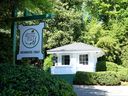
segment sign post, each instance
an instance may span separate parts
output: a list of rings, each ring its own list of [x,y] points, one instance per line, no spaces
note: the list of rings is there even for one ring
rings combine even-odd
[[[17,22],[13,21],[12,22],[11,31],[11,35],[13,39],[12,41],[13,43],[13,51],[12,49],[13,53],[13,65],[15,65],[16,57],[16,36],[17,26]],[[14,19],[17,15],[17,11],[15,7],[15,5],[12,12],[12,17],[14,17]]]
[[[24,36],[22,33],[22,42],[19,43],[21,44],[23,44],[21,45],[25,47],[22,47],[20,45],[20,51],[17,57],[17,59],[20,59],[24,57],[32,57],[30,56],[36,57],[36,56],[40,59],[42,58],[43,60],[43,55],[40,50],[38,50],[37,46],[38,46],[42,43],[41,38],[43,37],[39,37],[43,35],[41,35],[42,33],[37,31],[37,29],[29,29],[23,30],[20,28],[22,31],[23,34],[24,32]],[[52,14],[35,15],[33,16],[17,17],[16,16],[17,13],[15,7],[12,13],[12,18],[9,18],[7,19],[12,20],[12,25],[11,32],[13,40],[13,65],[15,65],[16,59],[16,39],[17,25],[17,21],[27,21],[34,20],[45,19],[49,19],[55,16]],[[28,40],[32,37],[35,36],[37,38],[38,38],[36,42],[35,40],[34,43],[30,44],[31,40]],[[32,49],[31,53],[32,52],[31,56],[30,54],[26,54],[26,52],[28,52],[28,49]],[[28,35],[30,32],[31,36],[29,34],[27,37],[27,33]],[[39,43],[38,40],[39,38],[40,38],[40,39]],[[23,50],[26,48],[27,51]],[[44,27],[44,22],[42,26]],[[37,55],[38,52],[38,57]],[[41,47],[40,49],[42,49]],[[40,53],[40,57],[39,55]],[[31,33],[32,32],[34,33]],[[26,40],[23,40],[24,39]]]

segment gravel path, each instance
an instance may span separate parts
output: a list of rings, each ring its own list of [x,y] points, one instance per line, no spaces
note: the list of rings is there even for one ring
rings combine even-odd
[[[74,90],[77,94],[77,96],[128,96],[128,86],[87,86],[79,85],[81,86],[77,85],[74,85]]]

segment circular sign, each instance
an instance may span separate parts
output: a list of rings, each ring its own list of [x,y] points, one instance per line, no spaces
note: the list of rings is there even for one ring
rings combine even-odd
[[[32,28],[31,28],[29,29],[28,29],[23,33],[22,38],[23,45],[27,48],[32,48],[36,46],[39,42],[39,38],[40,40],[38,31]]]

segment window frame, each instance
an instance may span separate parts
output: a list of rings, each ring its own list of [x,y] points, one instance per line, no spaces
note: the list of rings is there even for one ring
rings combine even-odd
[[[70,65],[70,55],[63,55],[61,56],[62,58],[61,57],[62,65],[63,66],[68,65],[66,66]],[[68,56],[68,60],[69,61],[65,61],[67,58],[66,56]],[[68,64],[65,63],[68,62]],[[65,59],[65,57],[66,57],[66,58]]]
[[[54,55],[52,59],[53,59],[54,64],[57,64],[58,62],[58,56]]]
[[[89,63],[89,55],[87,54],[80,54],[79,57],[79,64],[82,65],[88,65]]]

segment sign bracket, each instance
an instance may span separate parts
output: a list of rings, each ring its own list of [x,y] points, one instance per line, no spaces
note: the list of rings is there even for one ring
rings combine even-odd
[[[27,12],[26,14],[24,10],[24,13],[26,16],[22,17],[17,17],[17,11],[15,7],[14,8],[12,12],[12,17],[7,19],[12,21],[11,32],[11,36],[13,39],[13,65],[17,64],[16,63],[16,35],[17,29],[16,31],[17,27],[17,21],[24,21],[37,20],[45,19],[49,19],[55,16],[56,15],[50,14],[36,15],[31,16],[27,16],[27,15]]]

